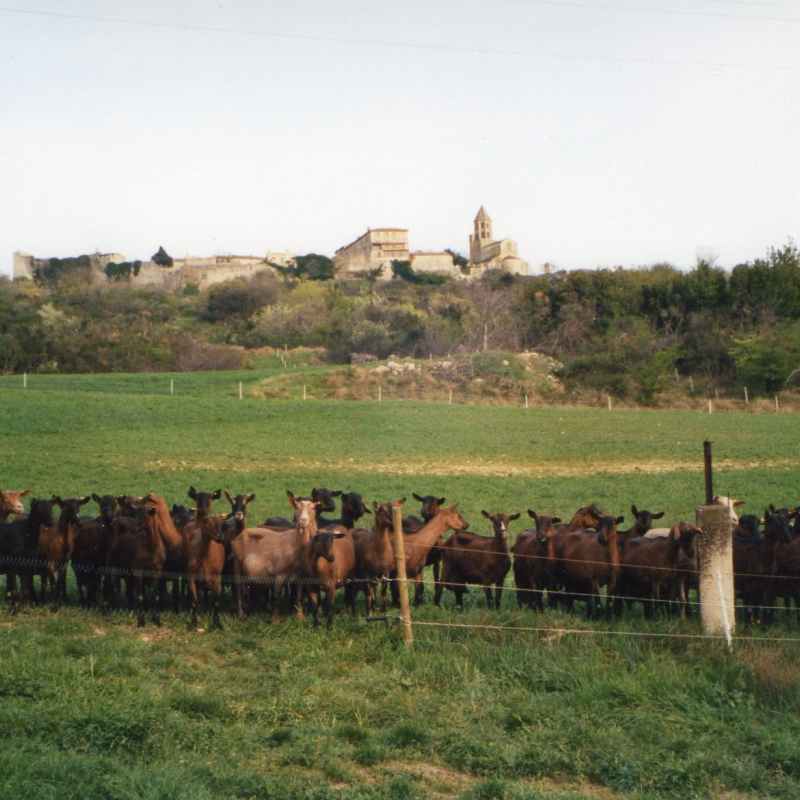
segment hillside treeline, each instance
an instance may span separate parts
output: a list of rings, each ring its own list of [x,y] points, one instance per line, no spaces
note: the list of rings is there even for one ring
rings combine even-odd
[[[800,385],[800,253],[792,242],[728,272],[703,259],[687,272],[667,264],[631,269],[576,270],[524,279],[497,272],[477,281],[452,281],[433,286],[397,277],[392,282],[318,280],[266,273],[247,280],[235,280],[199,291],[196,286],[134,288],[125,279],[99,284],[78,257],[74,268],[32,281],[0,280],[0,368],[6,373],[36,370],[58,372],[165,371],[246,367],[251,350],[266,347],[321,347],[333,363],[348,362],[354,354],[424,358],[485,350],[538,350],[562,363],[558,376],[569,392],[610,394],[621,399],[651,404],[680,375],[699,389],[769,395]]]

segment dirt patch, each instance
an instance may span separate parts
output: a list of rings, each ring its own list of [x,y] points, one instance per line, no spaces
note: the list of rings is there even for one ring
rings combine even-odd
[[[393,761],[382,764],[381,771],[382,775],[391,775],[404,774],[412,776],[423,783],[428,796],[442,798],[448,798],[455,797],[461,794],[478,780],[473,776],[450,769],[443,766],[424,762],[416,763],[410,763]]]
[[[605,462],[598,464],[583,462],[569,464],[538,461],[529,463],[490,462],[485,459],[471,463],[462,459],[451,462],[440,458],[435,461],[372,462],[367,465],[359,462],[357,470],[399,475],[469,475],[495,477],[535,476],[568,477],[604,474],[663,474],[677,472],[702,473],[704,464],[697,459],[687,460],[654,459],[649,461],[639,461],[635,464]],[[256,471],[269,471],[274,465],[274,461],[240,463],[235,461],[225,462],[204,461],[193,463],[160,459],[146,465],[148,469],[176,471],[223,471],[235,473],[250,473]],[[352,471],[356,466],[354,459],[312,460],[297,456],[282,459],[283,466],[293,470],[330,471]],[[729,471],[796,468],[799,460],[787,458],[773,458],[754,461],[739,461],[728,459],[719,462],[715,467]]]
[[[149,644],[162,641],[171,638],[173,635],[173,631],[166,627],[153,627],[144,630],[140,634],[141,640]]]

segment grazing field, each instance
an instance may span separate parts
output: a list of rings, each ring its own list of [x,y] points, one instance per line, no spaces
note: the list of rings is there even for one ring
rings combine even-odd
[[[201,631],[188,632],[188,612],[163,615],[163,626],[137,629],[135,615],[80,609],[74,602],[54,613],[41,608],[0,616],[0,797],[85,798],[437,797],[450,798],[795,798],[800,796],[800,626],[784,617],[768,630],[740,628],[732,653],[701,636],[697,619],[647,621],[635,614],[615,623],[587,622],[581,613],[519,611],[509,590],[498,613],[485,610],[482,592],[473,589],[459,615],[448,592],[440,611],[427,604],[413,610],[415,647],[405,649],[395,622],[371,624],[338,613],[331,632],[286,618],[276,627],[257,614],[240,623],[225,608],[223,631],[209,631],[210,613],[201,609]],[[746,511],[800,503],[800,428],[794,415],[508,408],[402,402],[266,401],[253,396],[262,372],[111,376],[29,376],[26,390],[18,377],[0,379],[1,489],[31,488],[33,496],[155,492],[188,506],[187,488],[255,493],[248,520],[289,512],[286,489],[305,495],[315,486],[360,492],[368,503],[408,497],[406,510],[419,511],[411,493],[445,495],[482,534],[490,531],[480,512],[535,510],[568,518],[577,507],[594,501],[606,512],[629,515],[631,504],[666,513],[665,520],[690,519],[703,498],[702,441],[714,441],[716,491],[747,500]],[[521,519],[511,527],[511,540],[528,524]]]

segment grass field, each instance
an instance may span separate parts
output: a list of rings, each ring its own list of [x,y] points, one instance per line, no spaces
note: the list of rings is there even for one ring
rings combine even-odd
[[[768,631],[739,629],[732,655],[701,636],[697,620],[647,622],[637,615],[609,625],[551,612],[518,611],[509,591],[500,613],[488,613],[475,590],[458,616],[448,595],[443,609],[415,608],[414,648],[403,647],[397,627],[338,616],[330,633],[287,619],[276,627],[255,616],[242,623],[227,615],[223,632],[188,632],[188,614],[165,615],[162,628],[136,629],[135,617],[70,607],[0,617],[0,796],[58,798],[442,797],[449,798],[798,798],[800,787],[800,627],[784,619]],[[26,390],[18,377],[0,379],[1,488],[31,488],[34,495],[157,492],[171,502],[187,502],[187,487],[257,493],[248,518],[288,512],[285,489],[305,494],[314,486],[359,491],[369,503],[430,492],[456,502],[476,531],[489,533],[480,511],[538,511],[566,516],[591,500],[610,513],[628,514],[631,503],[690,521],[703,498],[702,441],[714,441],[716,491],[746,499],[746,509],[759,514],[767,504],[797,505],[800,488],[800,428],[794,415],[514,408],[403,402],[267,401],[249,396],[265,373],[242,373],[112,376],[29,376]]]

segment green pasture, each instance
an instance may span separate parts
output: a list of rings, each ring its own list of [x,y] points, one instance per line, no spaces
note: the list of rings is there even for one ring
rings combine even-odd
[[[257,613],[241,623],[226,613],[223,631],[188,629],[188,613],[165,613],[162,627],[137,628],[134,615],[67,606],[55,613],[35,607],[16,617],[0,610],[0,798],[404,798],[594,798],[793,798],[800,796],[800,625],[784,615],[768,630],[740,627],[730,655],[719,641],[702,638],[698,619],[645,621],[638,611],[617,622],[587,622],[581,613],[519,611],[509,590],[498,614],[485,610],[480,590],[473,590],[459,615],[449,595],[439,611],[427,604],[413,610],[415,646],[405,648],[396,622],[368,624],[339,612],[331,632],[288,618],[275,627]],[[606,511],[628,515],[630,504],[667,512],[667,520],[690,519],[703,497],[702,442],[714,441],[715,490],[747,500],[746,510],[800,503],[800,426],[794,415],[520,408],[399,402],[274,401],[251,397],[265,371],[237,373],[103,376],[29,376],[26,389],[18,376],[0,379],[0,488],[30,488],[34,495],[157,492],[171,502],[187,502],[187,487],[257,493],[250,520],[290,510],[284,492],[306,493],[316,486],[359,491],[368,502],[408,497],[407,510],[419,511],[411,492],[442,495],[457,502],[476,530],[489,533],[480,511],[539,511],[566,516],[592,500]]]
[[[286,488],[302,494],[319,485],[359,492],[370,502],[421,494],[445,495],[475,519],[481,510],[535,510],[566,515],[592,500],[609,512],[628,513],[631,503],[654,510],[666,510],[668,519],[691,519],[704,494],[702,468],[703,439],[713,441],[716,492],[745,499],[749,510],[759,514],[768,503],[796,505],[800,488],[800,425],[792,414],[704,414],[685,412],[474,406],[391,401],[262,400],[247,395],[263,373],[246,372],[167,375],[30,376],[25,390],[18,376],[0,379],[1,446],[4,455],[0,488],[27,487],[36,494],[141,493],[154,490],[172,502],[183,501],[189,486],[256,492],[255,517],[287,509]]]

